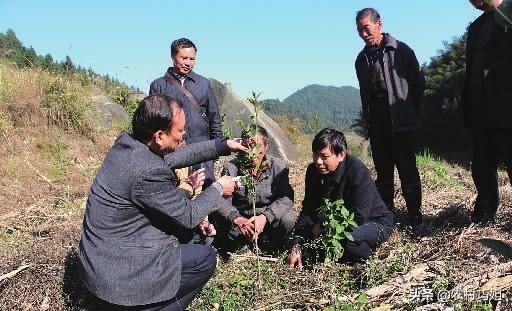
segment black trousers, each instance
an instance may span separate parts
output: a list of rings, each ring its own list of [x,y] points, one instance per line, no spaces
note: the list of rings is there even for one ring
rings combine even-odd
[[[359,261],[368,259],[371,255],[376,246],[386,241],[392,233],[392,227],[375,222],[371,222],[360,225],[351,232],[354,242],[347,239],[343,240],[342,245],[344,248],[344,252],[342,260],[350,260]]]
[[[396,166],[399,176],[402,190],[408,211],[410,220],[414,222],[421,221],[422,216],[421,211],[421,206],[422,196],[420,176],[416,165],[415,148],[415,132],[410,131],[406,132],[392,133],[391,128],[375,128],[373,125],[370,134],[370,141],[373,160],[377,174],[376,185],[381,196],[386,205],[392,210],[394,210],[394,167]]]
[[[202,245],[181,244],[181,278],[179,290],[172,300],[147,305],[126,307],[114,305],[109,305],[108,310],[139,311],[178,311],[185,310],[206,283],[212,276],[216,267],[216,255],[211,247]]]
[[[471,128],[473,143],[473,154],[471,167],[473,180],[478,193],[475,205],[473,216],[474,220],[480,220],[484,218],[492,219],[495,215],[499,204],[499,196],[497,170],[500,160],[504,160],[508,174],[512,184],[512,129],[508,129],[491,126],[487,126],[480,128]]]

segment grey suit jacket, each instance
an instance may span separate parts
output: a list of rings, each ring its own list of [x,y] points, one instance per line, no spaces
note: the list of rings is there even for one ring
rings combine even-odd
[[[221,204],[222,198],[218,190],[212,187],[208,188],[193,200],[189,200],[182,191],[177,189],[173,169],[187,166],[215,158],[228,152],[226,144],[219,141],[207,141],[182,147],[164,158],[155,154],[144,144],[127,134],[123,134],[116,141],[106,157],[90,188],[83,223],[82,237],[79,246],[80,274],[87,288],[96,296],[111,303],[130,306],[148,304],[168,300],[174,297],[179,287],[181,266],[180,255],[180,245],[172,232],[184,228],[195,228],[205,216]]]

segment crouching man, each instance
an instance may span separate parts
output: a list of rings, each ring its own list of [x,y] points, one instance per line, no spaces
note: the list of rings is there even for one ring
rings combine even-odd
[[[302,206],[295,228],[294,242],[288,258],[288,263],[291,268],[302,268],[301,245],[306,240],[316,239],[322,233],[322,222],[319,218],[319,210],[325,199],[333,201],[343,199],[348,210],[354,213],[356,222],[358,226],[350,231],[355,241],[344,240],[342,244],[344,248],[344,260],[351,261],[359,261],[369,258],[376,246],[382,243],[388,239],[393,229],[393,214],[383,202],[366,166],[357,158],[348,154],[346,140],[343,133],[334,129],[323,129],[315,137],[312,143],[313,161],[307,168],[305,183],[305,195]]]
[[[172,169],[188,166],[213,159],[230,151],[248,151],[245,147],[233,141],[220,139],[203,142],[182,147],[185,123],[185,116],[181,103],[166,95],[153,95],[145,98],[136,110],[132,121],[133,133],[119,136],[107,155],[90,188],[84,216],[82,235],[79,247],[80,276],[91,293],[112,305],[104,309],[113,310],[124,309],[123,306],[132,307],[128,310],[184,310],[213,274],[216,264],[216,256],[210,247],[203,245],[181,245],[174,234],[183,228],[192,229],[202,222],[205,216],[221,204],[223,195],[230,195],[234,190],[234,181],[228,176],[221,178],[192,200],[176,187],[176,178]]]
[[[254,218],[253,207],[253,199],[245,185],[241,184],[235,191],[232,196],[226,198],[226,204],[218,209],[215,214],[215,225],[217,229],[216,245],[221,248],[230,251],[238,249],[248,245],[258,238],[259,246],[265,250],[276,250],[280,248],[290,235],[295,223],[296,217],[292,210],[294,197],[294,192],[289,182],[289,170],[284,161],[266,154],[269,147],[269,137],[267,131],[258,125],[256,132],[256,136],[250,139],[256,140],[255,160],[257,168],[261,166],[261,169],[255,169],[252,174],[257,181],[256,190],[256,215]],[[240,174],[240,162],[235,159],[225,164],[222,175],[235,177]]]

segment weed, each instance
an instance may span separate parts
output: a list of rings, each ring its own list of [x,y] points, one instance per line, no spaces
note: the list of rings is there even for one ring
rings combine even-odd
[[[363,292],[359,294],[359,295],[356,302],[354,303],[346,303],[342,302],[337,298],[335,298],[334,302],[330,305],[323,309],[325,311],[358,311],[369,310],[366,306],[367,302],[367,295]]]
[[[458,187],[462,184],[460,181],[452,177],[450,173],[450,166],[444,161],[439,158],[434,156],[427,150],[422,153],[416,156],[416,162],[420,169],[423,175],[422,182],[426,187],[433,189],[444,187]]]
[[[396,252],[384,259],[381,259],[375,256],[370,259],[365,266],[362,275],[362,282],[368,287],[372,287],[380,284],[387,280],[392,275],[396,273],[402,273],[408,270],[413,256],[413,248],[411,244],[405,244],[399,252]]]
[[[26,234],[14,227],[10,227],[4,228],[0,227],[0,248],[6,255],[10,255],[21,252],[27,247],[27,243],[28,237]]]
[[[354,219],[354,213],[351,213],[344,205],[344,201],[341,199],[334,201],[332,201],[325,199],[319,213],[319,218],[323,220],[322,244],[325,252],[325,263],[335,262],[343,256],[344,250],[341,242],[346,239],[353,241],[353,238],[349,230],[357,225]]]
[[[66,130],[72,130],[87,137],[90,136],[93,130],[91,121],[89,118],[88,111],[91,105],[87,98],[87,94],[79,84],[68,77],[61,75],[52,75],[45,73],[40,76],[39,83],[43,98],[42,105],[46,112],[48,125],[56,125]]]

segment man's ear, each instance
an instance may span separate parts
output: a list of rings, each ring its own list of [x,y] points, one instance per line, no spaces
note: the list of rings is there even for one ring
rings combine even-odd
[[[154,143],[160,147],[162,147],[163,143],[163,138],[164,132],[161,130],[159,130],[155,132],[152,137]]]
[[[382,20],[378,20],[377,22],[380,32],[382,30],[383,24]]]
[[[338,157],[339,157],[340,161],[341,162],[345,160],[347,153],[347,151],[343,150],[345,151],[341,151]]]

